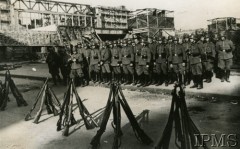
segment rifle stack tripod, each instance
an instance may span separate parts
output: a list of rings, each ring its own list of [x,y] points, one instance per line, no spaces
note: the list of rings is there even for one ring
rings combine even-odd
[[[13,80],[11,77],[10,71],[8,69],[5,74],[5,81],[3,85],[1,81],[0,82],[0,110],[3,111],[4,111],[7,106],[8,101],[10,101],[8,96],[9,94],[10,89],[12,93],[16,100],[17,104],[18,107],[25,106],[27,106],[28,105],[26,101],[24,99],[21,93],[20,93]]]
[[[45,82],[37,96],[35,102],[27,115],[26,114],[25,121],[31,120],[29,119],[33,118],[31,116],[31,114],[36,107],[41,97],[41,100],[40,107],[34,119],[33,123],[34,123],[38,124],[39,122],[40,117],[41,117],[44,105],[46,106],[47,112],[49,114],[54,114],[54,116],[58,115],[58,110],[56,109],[60,108],[61,104],[58,99],[54,92],[53,91],[48,85],[48,77]]]
[[[79,107],[79,112],[84,122],[85,126],[87,130],[92,129],[99,126],[98,125],[98,124],[89,112],[82,102],[77,92],[76,88],[74,84],[74,80],[72,79],[71,79],[66,95],[60,110],[59,119],[57,123],[57,131],[59,131],[63,128],[61,127],[64,126],[63,136],[68,136],[69,134],[69,129],[71,125],[77,124],[77,121],[76,121],[72,112],[73,112],[73,101],[74,97],[75,97],[77,104],[78,109]]]
[[[110,87],[110,91],[106,107],[103,116],[102,122],[100,126],[100,128],[97,132],[97,133],[93,138],[91,142],[92,148],[93,149],[98,149],[100,145],[100,141],[101,137],[105,131],[106,130],[106,126],[110,116],[112,109],[113,111],[113,119],[112,126],[114,129],[115,136],[114,138],[113,149],[118,149],[121,145],[121,138],[123,134],[121,130],[121,105],[131,124],[136,137],[139,141],[143,143],[148,145],[152,143],[153,142],[151,138],[149,138],[146,134],[140,127],[129,106],[123,94],[120,84],[116,83],[112,83]]]
[[[167,124],[163,132],[162,138],[161,139],[158,143],[155,149],[169,149],[170,140],[171,140],[172,131],[175,127],[175,144],[177,148],[182,149],[197,149],[200,147],[196,146],[199,142],[202,143],[202,139],[200,136],[200,132],[192,120],[187,110],[187,107],[185,97],[185,93],[181,84],[176,84],[172,92],[172,100],[170,112]],[[203,148],[207,149],[207,146],[203,143]],[[177,89],[178,88],[181,90],[177,91]]]

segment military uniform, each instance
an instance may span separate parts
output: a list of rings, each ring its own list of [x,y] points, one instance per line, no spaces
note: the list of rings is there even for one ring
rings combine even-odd
[[[188,54],[189,54],[189,58],[191,67],[191,73],[192,71],[194,85],[190,87],[193,88],[197,87],[199,89],[203,88],[202,77],[202,66],[201,53],[202,55],[201,51],[201,47],[199,47],[199,43],[191,43],[191,47]]]
[[[88,85],[90,80],[90,73],[89,68],[91,53],[91,49],[86,46],[85,45],[85,49],[84,47],[81,52],[83,56],[83,71],[86,83],[86,85]]]
[[[59,55],[51,48],[53,47],[49,47],[52,49],[49,49],[50,51],[48,55],[47,54],[46,63],[48,64],[49,72],[52,76],[53,82],[54,80],[54,84],[58,83],[56,81],[57,78],[59,81],[59,83],[61,79],[59,75],[59,63],[60,65],[59,59],[60,61]]]
[[[158,44],[157,48],[156,49],[155,60],[156,58],[156,73],[158,74],[157,79],[158,79],[157,86],[161,84],[165,81],[165,82],[167,86],[167,61],[168,53],[164,45],[165,44]]]
[[[170,54],[169,56],[170,52],[170,50],[171,52],[174,46],[175,45],[171,42],[168,42],[165,47],[168,53],[168,82],[170,84],[174,82],[174,77],[173,68],[170,67],[170,63],[169,60],[172,58],[169,58]],[[172,36],[168,37],[171,39],[170,37]]]
[[[189,55],[186,55],[186,59],[185,70],[185,77],[184,82],[185,80],[185,85],[189,85],[191,81],[191,69],[190,64]],[[191,43],[187,41],[184,41],[182,45],[185,51],[185,53],[189,53],[189,48],[190,50]]]
[[[105,47],[104,47],[100,50],[101,62],[101,69],[103,74],[102,78],[103,77],[105,83],[109,82],[111,77],[110,63],[111,57],[111,53],[110,49],[109,49]]]
[[[83,67],[82,63],[83,65],[82,61],[83,63],[83,58],[82,54],[78,53],[74,53],[76,54],[72,54],[70,60],[71,58],[71,67],[70,78],[83,77],[84,75],[83,76],[82,65]]]
[[[158,43],[153,42],[151,43],[149,43],[148,46],[150,50],[151,56],[151,60],[149,66],[150,66],[149,71],[151,80],[150,83],[152,84],[156,84],[157,80],[157,76],[155,72],[154,74],[156,67],[154,67],[155,59],[157,44]]]
[[[202,57],[203,65],[204,75],[206,79],[206,82],[209,83],[211,82],[211,79],[213,75],[212,71],[213,71],[214,62],[216,53],[215,50],[215,45],[211,42],[206,42],[203,44],[202,53]]]
[[[139,86],[143,85],[141,86],[145,86],[149,85],[150,78],[148,77],[150,77],[149,74],[149,70],[151,59],[151,53],[149,48],[145,45],[141,47],[140,56],[138,60],[138,65],[136,71],[137,69],[137,75],[139,76],[143,75],[144,77],[144,83],[142,79],[141,81],[141,85]]]
[[[169,59],[170,66],[172,66],[174,74],[174,81],[176,81],[180,83],[183,83],[184,69],[183,63],[187,62],[186,61],[186,56],[185,51],[182,45],[177,43],[175,43],[171,46],[173,46],[169,52],[169,56],[168,61]]]
[[[122,48],[115,46],[111,49],[111,62],[112,70],[114,74],[115,80],[116,78],[119,82],[120,80],[121,71],[120,64],[122,63],[121,58],[121,49]]]
[[[95,48],[93,48],[92,50],[91,48],[90,59],[90,68],[89,66],[91,77],[94,81],[95,82],[100,81],[100,62],[101,58],[99,50]]]
[[[63,77],[63,81],[64,85],[67,85],[68,79],[69,79],[70,71],[71,70],[70,67],[68,60],[71,58],[70,54],[67,53],[65,49],[61,49],[60,51],[59,49],[60,63],[59,62],[61,73]]]
[[[125,84],[129,84],[131,82],[131,78],[134,73],[133,63],[134,61],[134,54],[132,46],[123,46],[121,50],[122,65],[125,78]]]
[[[221,77],[222,83],[224,80],[224,76],[226,77],[226,81],[229,82],[230,82],[229,79],[230,73],[230,69],[233,62],[232,60],[233,56],[232,52],[235,48],[232,42],[232,41],[225,39],[226,40],[221,40],[216,43],[216,51],[218,54],[218,66],[221,70]]]
[[[140,79],[137,74],[137,70],[139,62],[139,58],[141,57],[141,52],[140,54],[142,46],[138,43],[137,44],[136,43],[134,47],[133,45],[134,54],[134,58],[135,68],[135,72],[136,72],[134,85],[137,85],[135,84],[139,83],[140,80],[138,79]]]

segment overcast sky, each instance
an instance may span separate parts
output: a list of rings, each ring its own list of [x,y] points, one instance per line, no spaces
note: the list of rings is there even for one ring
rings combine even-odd
[[[175,19],[175,25],[176,29],[190,29],[203,28],[207,28],[207,20],[210,19],[218,17],[235,17],[240,18],[240,0],[60,0],[62,1],[66,1],[93,5],[113,6],[117,6],[124,5],[129,9],[136,10],[134,9],[149,8],[155,8],[162,9],[171,10],[175,11],[174,15]]]

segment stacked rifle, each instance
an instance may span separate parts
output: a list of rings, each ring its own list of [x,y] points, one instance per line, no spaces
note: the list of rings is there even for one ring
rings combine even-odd
[[[200,132],[190,117],[188,112],[186,103],[184,90],[180,84],[176,84],[173,91],[172,92],[172,100],[170,112],[167,124],[163,132],[162,138],[161,139],[155,148],[156,149],[169,149],[170,139],[171,141],[171,136],[173,128],[175,128],[175,144],[177,148],[182,149],[196,149],[199,147],[197,146],[198,142],[202,142],[202,138],[200,136]],[[207,149],[207,147],[204,143],[203,148]],[[179,92],[176,88],[180,88]]]
[[[62,125],[64,127],[63,134],[63,136],[68,136],[69,134],[69,129],[71,125],[77,124],[77,122],[74,117],[73,112],[73,101],[75,96],[77,106],[79,109],[80,114],[84,122],[85,126],[87,130],[92,129],[99,126],[98,125],[98,124],[92,116],[84,105],[79,96],[77,92],[76,88],[74,84],[74,80],[72,79],[71,78],[68,89],[66,93],[65,98],[61,107],[60,113],[59,115],[59,119],[57,123],[57,131],[59,131],[62,129]]]
[[[48,77],[45,82],[37,96],[35,102],[27,115],[26,114],[25,120],[27,121],[31,119],[32,119],[31,114],[36,107],[38,103],[40,100],[41,98],[41,101],[39,109],[34,119],[33,123],[34,123],[38,124],[39,122],[40,117],[41,117],[44,106],[45,104],[47,111],[47,113],[50,114],[54,114],[54,116],[58,115],[58,110],[61,106],[61,105],[58,99],[53,91],[48,85]]]
[[[0,110],[3,111],[4,111],[7,106],[8,101],[10,101],[8,96],[9,94],[10,89],[12,93],[16,100],[17,104],[18,107],[25,106],[27,106],[28,105],[26,101],[24,99],[21,93],[20,93],[13,80],[11,77],[10,72],[8,69],[5,74],[5,80],[4,85],[1,81],[0,84]]]
[[[141,129],[128,104],[124,96],[121,88],[119,84],[117,83],[112,83],[110,87],[110,91],[106,107],[103,116],[102,122],[100,126],[100,128],[97,132],[97,133],[93,138],[91,142],[92,148],[93,149],[98,149],[100,145],[100,141],[101,137],[105,131],[106,129],[107,123],[109,119],[112,109],[113,111],[113,119],[112,126],[114,129],[115,136],[114,138],[113,149],[118,149],[121,145],[121,138],[123,134],[121,130],[121,111],[120,107],[122,106],[122,107],[128,118],[135,134],[136,138],[141,142],[148,145],[152,143],[152,139],[147,136],[145,132]]]

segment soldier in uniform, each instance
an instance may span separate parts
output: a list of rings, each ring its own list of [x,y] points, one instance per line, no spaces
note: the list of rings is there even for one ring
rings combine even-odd
[[[140,83],[140,79],[137,74],[137,70],[139,62],[139,59],[141,55],[140,51],[141,53],[141,48],[142,48],[141,44],[140,44],[138,39],[136,39],[138,38],[134,39],[133,48],[134,54],[134,58],[135,72],[134,70],[135,74],[134,73],[135,77],[135,80],[133,81],[135,81],[133,85],[138,85],[136,84]]]
[[[194,88],[201,89],[203,88],[202,71],[202,64],[201,55],[202,53],[201,48],[197,42],[196,44],[195,37],[192,35],[190,38],[191,46],[188,53],[191,67],[191,71],[193,76],[193,81],[194,85],[189,88]]]
[[[48,64],[49,72],[52,76],[53,81],[56,86],[57,82],[56,80],[58,79],[59,82],[61,82],[61,79],[59,75],[59,63],[60,59],[58,54],[55,52],[53,47],[50,47],[48,48],[49,54],[47,55],[46,62]]]
[[[121,61],[121,48],[117,46],[117,41],[114,41],[113,44],[113,48],[109,49],[111,50],[111,64],[114,77],[114,80],[118,82],[120,82],[121,78],[121,68],[120,66],[122,62]]]
[[[111,80],[111,72],[110,67],[111,53],[110,49],[106,47],[106,45],[103,41],[102,48],[100,51],[101,61],[100,60],[101,69],[103,76],[102,74],[103,79],[103,83],[109,83]],[[111,42],[107,42],[109,43],[109,47],[112,48],[112,44]]]
[[[91,47],[90,58],[90,64],[89,69],[91,77],[94,83],[99,82],[100,80],[100,62],[101,58],[99,49],[97,49],[95,43],[92,43]]]
[[[184,70],[185,74],[184,77],[185,75],[184,81],[186,86],[190,84],[192,76],[191,78],[191,71],[190,64],[189,55],[187,54],[186,57],[186,61],[185,72]],[[189,41],[189,35],[187,34],[186,33],[183,37],[183,43],[182,45],[186,53],[188,53],[189,53],[189,51],[191,44]]]
[[[205,37],[205,42],[202,49],[202,53],[203,67],[203,71],[204,69],[203,74],[204,72],[203,76],[205,76],[206,80],[207,81],[203,81],[209,83],[212,81],[213,72],[211,71],[213,71],[213,67],[216,53],[215,50],[215,46],[211,41],[210,43],[209,37],[207,34]]]
[[[180,44],[179,43],[179,38],[175,37],[174,39],[174,43],[172,48],[167,52],[169,52],[169,56],[168,59],[170,64],[170,68],[174,69],[173,70],[173,75],[174,81],[183,85],[184,85],[184,70],[186,59],[186,54],[184,49],[182,45]]]
[[[84,75],[82,70],[83,64],[83,55],[80,53],[78,53],[78,49],[77,47],[73,47],[73,53],[70,58],[69,60],[71,64],[71,67],[70,78],[74,79],[74,80],[78,86],[79,85],[84,86],[83,77]]]
[[[87,44],[83,44],[83,48],[82,52],[83,56],[83,71],[84,75],[85,85],[89,85],[90,77],[89,65],[90,63],[91,50],[88,46]]]
[[[148,46],[150,50],[151,54],[151,61],[149,65],[151,67],[149,68],[150,74],[150,79],[151,77],[150,81],[150,84],[156,84],[157,78],[157,74],[152,71],[156,68],[154,67],[155,59],[156,51],[157,43],[153,42],[153,38],[151,37],[149,37],[148,40],[149,43]]]
[[[60,66],[61,73],[63,77],[63,84],[66,85],[67,85],[68,79],[69,79],[70,69],[71,71],[70,66],[68,60],[69,60],[71,56],[70,57],[70,53],[67,52],[65,48],[59,50],[60,62],[59,64]]]
[[[221,75],[221,82],[224,82],[224,77],[227,82],[230,82],[229,78],[230,74],[230,69],[233,62],[233,56],[232,52],[233,52],[235,48],[232,41],[225,38],[227,37],[223,34],[221,34],[221,40],[219,40],[216,44],[216,51],[218,54],[218,66],[220,69]]]
[[[157,73],[157,80],[158,78],[156,86],[158,86],[162,84],[164,82],[165,82],[165,86],[168,86],[167,75],[167,60],[168,54],[166,49],[162,41],[164,39],[160,37],[158,40],[159,43],[156,50],[156,56],[155,54],[156,60],[155,64],[156,66],[156,72],[154,73]]]
[[[150,75],[149,71],[151,70],[149,70],[151,59],[151,52],[149,48],[146,44],[147,44],[147,40],[146,42],[144,39],[141,39],[141,50],[139,51],[140,55],[139,59],[138,60],[138,64],[136,69],[137,71],[137,75],[138,75],[140,79],[141,78],[140,80],[140,84],[136,87],[140,87],[141,86],[145,87],[149,85],[150,85]]]
[[[124,83],[125,85],[133,83],[132,82],[132,81],[134,73],[133,62],[134,64],[134,54],[132,46],[129,44],[131,44],[131,40],[128,41],[129,45],[127,47],[127,44],[125,40],[123,42],[123,46],[121,50],[122,65],[123,69],[125,83]]]
[[[169,59],[170,50],[171,52],[174,46],[173,39],[173,37],[172,36],[168,36],[168,41],[165,47],[166,47],[168,55],[168,84],[172,84],[174,82],[174,78],[173,74],[174,75],[173,70],[174,69],[170,67],[170,61],[169,63],[170,57]]]

